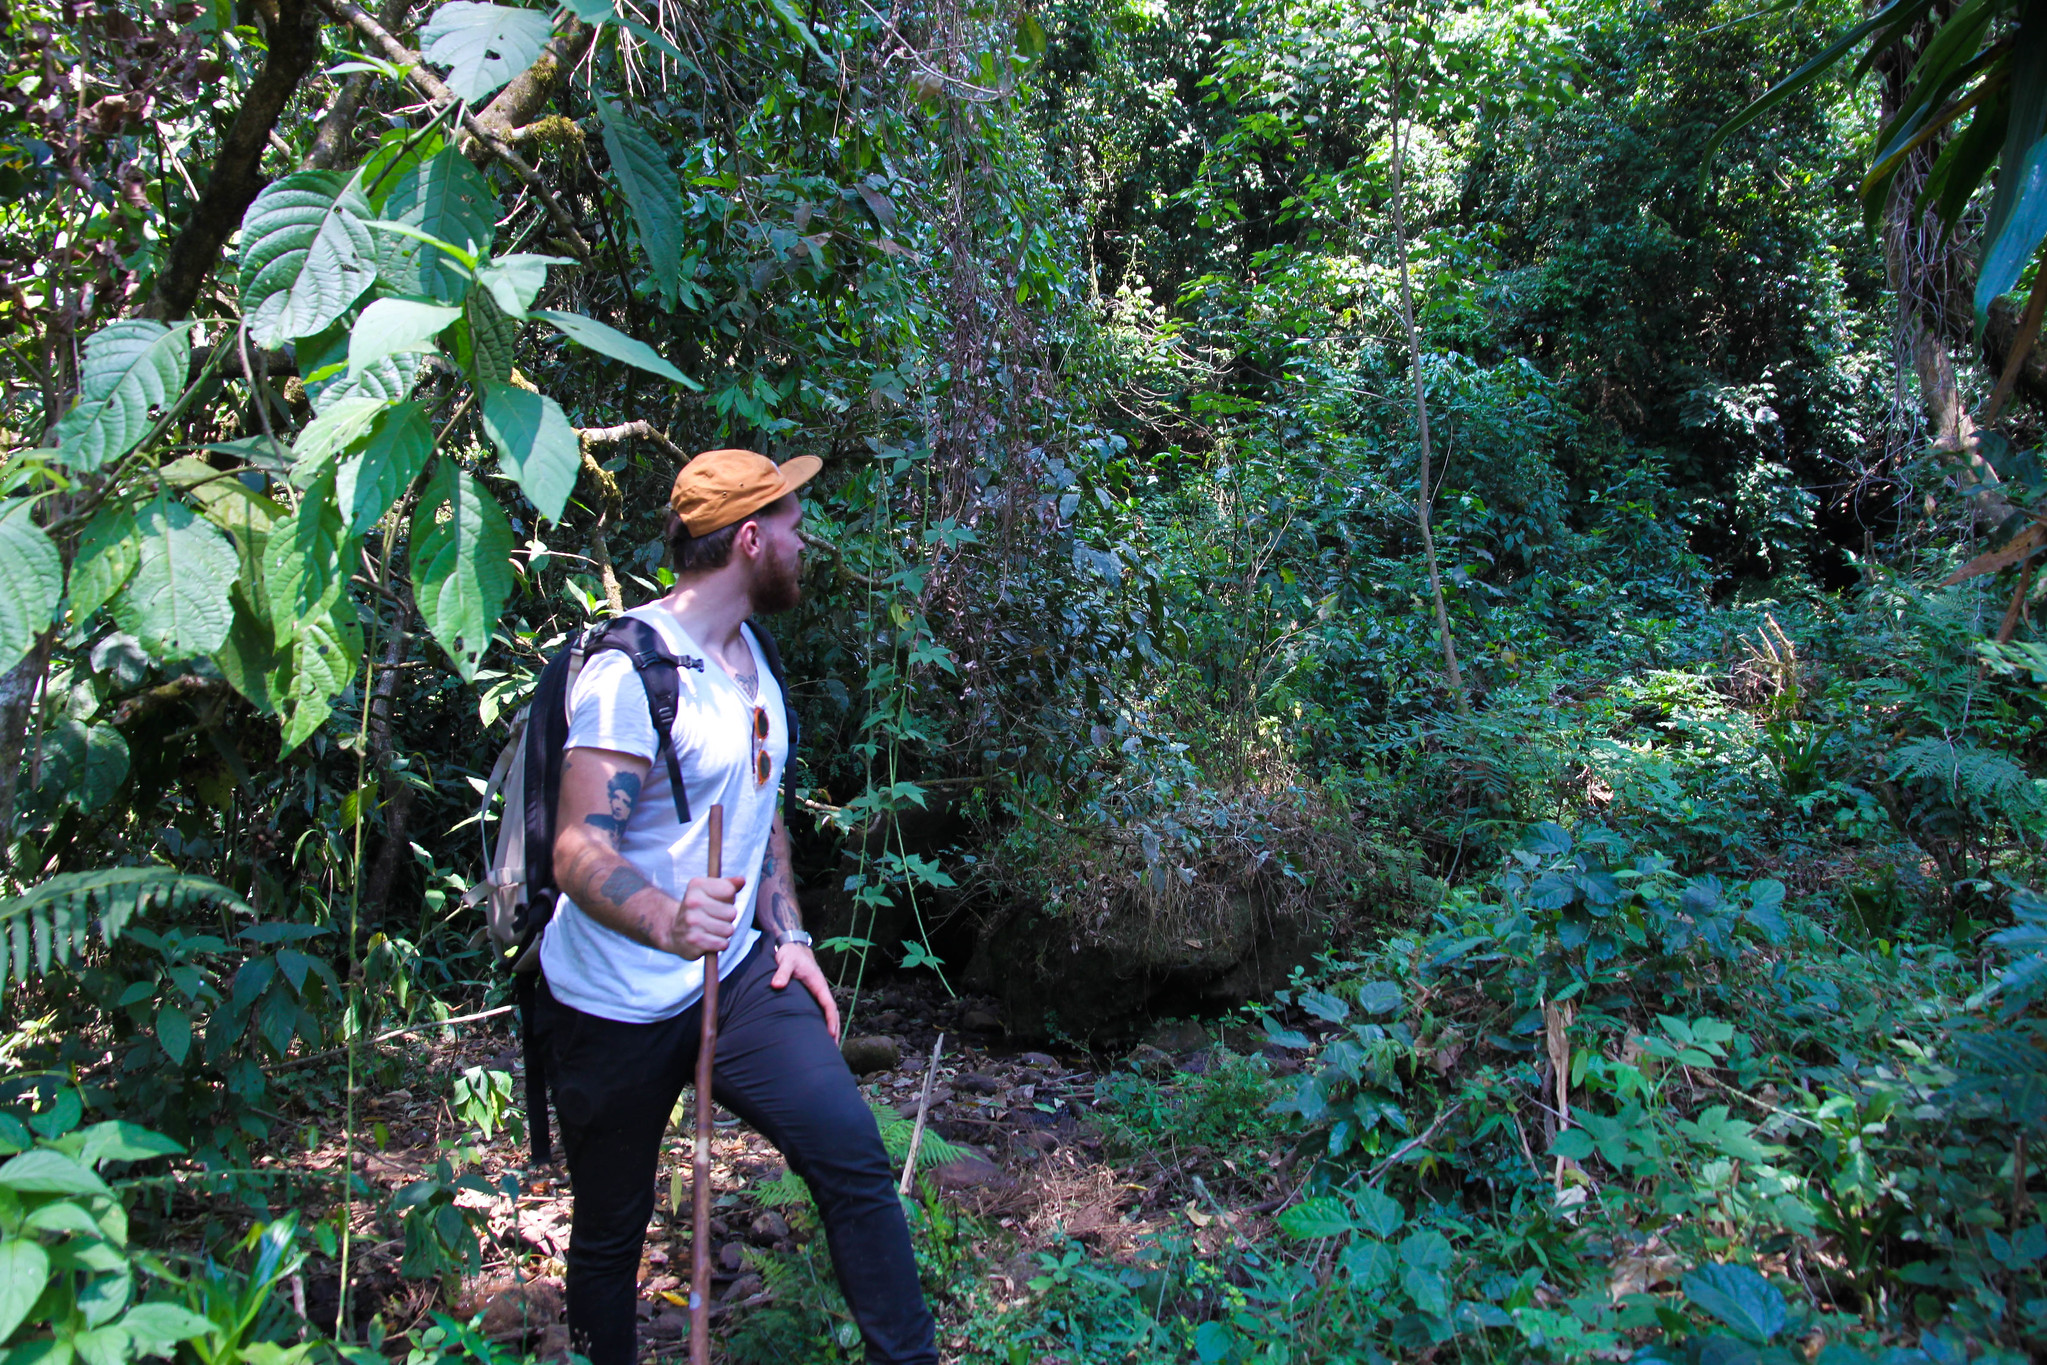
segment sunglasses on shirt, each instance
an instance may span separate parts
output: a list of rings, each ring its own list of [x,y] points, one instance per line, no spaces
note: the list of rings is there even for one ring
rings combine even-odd
[[[754,744],[753,764],[757,785],[763,787],[768,784],[773,774],[772,758],[767,746],[770,730],[768,715],[763,705],[756,704],[753,709],[752,737]]]

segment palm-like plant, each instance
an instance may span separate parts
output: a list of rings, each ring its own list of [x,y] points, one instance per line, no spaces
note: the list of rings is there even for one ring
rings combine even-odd
[[[1898,175],[1916,151],[1941,144],[1921,187],[1913,211],[1931,210],[1949,232],[1995,171],[1995,185],[1985,219],[1974,306],[1979,331],[1994,299],[2013,288],[2047,236],[2047,0],[1962,0],[1925,36],[1899,104],[1884,125],[1859,194],[1873,224],[1885,211]],[[1729,137],[1811,86],[1862,47],[1853,72],[1859,80],[1890,50],[1907,48],[1937,6],[1936,0],[1891,0],[1719,128],[1708,148],[1701,182],[1710,174],[1713,155]],[[2047,305],[2047,270],[2037,276],[2012,355],[1989,412],[2001,405],[2017,366],[2034,343]]]

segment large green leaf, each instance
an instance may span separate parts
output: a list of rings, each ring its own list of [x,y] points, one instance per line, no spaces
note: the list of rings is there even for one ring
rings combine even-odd
[[[1967,128],[1946,143],[1922,187],[1923,198],[1932,204],[1940,221],[1952,230],[1997,160],[2009,116],[2009,88],[2000,88],[1976,109]]]
[[[549,310],[537,310],[530,313],[530,317],[547,322],[579,345],[611,358],[637,367],[692,390],[702,392],[702,385],[682,373],[646,344],[605,324],[579,314]]]
[[[317,333],[334,323],[375,280],[375,243],[365,223],[370,209],[359,193],[329,171],[301,171],[267,185],[244,215],[239,260],[239,296],[250,337],[267,348]]]
[[[12,669],[50,625],[63,591],[63,567],[56,547],[31,517],[32,500],[11,498],[0,501],[0,674]]]
[[[232,592],[233,623],[226,639],[212,657],[226,681],[262,715],[275,715],[279,705],[271,682],[285,668],[286,652],[279,649],[266,612],[257,606],[245,583],[236,583]]]
[[[410,226],[468,250],[473,255],[487,254],[494,241],[498,203],[487,181],[469,160],[450,146],[399,173],[383,206],[383,219]],[[422,296],[443,303],[458,303],[466,294],[471,282],[462,267],[440,250],[413,238],[386,231],[378,236],[379,278],[395,293]]]
[[[182,503],[160,495],[137,514],[139,558],[133,575],[112,601],[114,619],[154,657],[167,661],[209,654],[221,646],[232,620],[228,593],[236,577],[237,557],[227,538]]]
[[[1367,1188],[1354,1199],[1358,1225],[1379,1238],[1390,1238],[1405,1222],[1405,1210],[1397,1201],[1377,1190]]]
[[[93,1124],[81,1130],[78,1135],[84,1141],[76,1153],[81,1163],[98,1170],[108,1161],[141,1161],[163,1156],[182,1154],[187,1150],[183,1145],[164,1135],[124,1120],[110,1120]]]
[[[58,422],[55,429],[59,462],[75,469],[92,471],[130,451],[151,430],[151,408],[169,406],[184,387],[190,363],[190,323],[170,326],[155,321],[138,319],[113,323],[88,338],[79,379],[79,400]]]
[[[360,536],[370,529],[424,468],[432,452],[433,434],[424,411],[415,403],[407,401],[380,414],[360,452],[339,464],[336,475],[336,500],[351,536]]]
[[[422,355],[398,354],[384,356],[352,376],[349,372],[348,359],[351,327],[339,322],[311,338],[302,339],[295,348],[308,399],[317,414],[322,414],[345,398],[360,397],[389,402],[407,397],[417,381]]]
[[[512,318],[523,318],[545,284],[548,265],[557,264],[574,264],[570,258],[524,253],[516,253],[492,261],[477,272],[477,283],[490,291],[502,312]]]
[[[2011,208],[2002,231],[1983,253],[1975,299],[1975,312],[1979,328],[1984,324],[1991,301],[2016,285],[2026,265],[2047,235],[2047,136],[2036,142],[2020,166],[2005,166],[2001,173],[2003,180],[2015,183]]]
[[[110,1195],[111,1191],[99,1177],[69,1156],[47,1148],[37,1148],[14,1157],[0,1165],[0,1187],[23,1193],[81,1195]]]
[[[2010,99],[2001,158],[2002,170],[1981,230],[1985,241],[2002,239],[2025,191],[2017,169],[2038,154],[2040,142],[2047,137],[2047,10],[2037,3],[2018,6],[2020,24],[2011,36]]]
[[[134,1306],[117,1325],[132,1340],[137,1353],[168,1357],[177,1342],[204,1335],[214,1329],[214,1324],[208,1319],[184,1307],[166,1302],[151,1302]],[[244,1347],[244,1359],[254,1361],[263,1359],[257,1349]],[[289,1358],[280,1350],[277,1358]]]
[[[70,571],[69,600],[74,619],[81,621],[107,602],[127,581],[138,561],[137,530],[131,510],[123,503],[111,500],[99,509],[81,534]]]
[[[326,614],[348,574],[351,545],[336,498],[336,471],[330,466],[307,488],[295,514],[273,526],[263,561],[265,605],[279,646],[295,639],[304,625]]]
[[[1279,1229],[1299,1241],[1339,1236],[1349,1232],[1355,1225],[1343,1203],[1335,1197],[1321,1196],[1305,1200],[1285,1210],[1277,1219]]]
[[[10,1237],[0,1241],[0,1341],[4,1341],[21,1323],[44,1289],[50,1270],[48,1255],[36,1241],[23,1237]]]
[[[513,357],[520,321],[502,311],[490,290],[477,290],[466,299],[464,317],[452,334],[457,363],[478,387],[508,380],[514,369]]]
[[[410,539],[414,598],[423,620],[466,681],[473,678],[513,584],[509,556],[517,546],[511,527],[494,498],[449,459],[437,465],[412,524]]]
[[[358,317],[351,330],[348,357],[348,375],[353,380],[373,364],[394,355],[427,352],[437,349],[434,338],[463,315],[462,307],[395,298],[382,298],[371,303]]]
[[[518,76],[537,60],[552,34],[552,21],[546,12],[460,0],[453,0],[437,9],[421,32],[422,55],[432,63],[450,68],[446,83],[456,97],[473,104]]]
[[[293,483],[304,487],[333,465],[335,458],[365,436],[388,405],[382,400],[359,394],[336,403],[319,415],[301,431],[293,447]]]
[[[603,125],[603,140],[615,174],[632,211],[634,223],[658,290],[669,307],[675,307],[679,298],[682,226],[679,211],[681,187],[661,145],[620,108],[600,95],[596,97]]]
[[[291,647],[287,671],[272,680],[272,690],[285,721],[281,748],[287,753],[309,738],[332,712],[332,702],[349,684],[362,660],[363,633],[348,593],[337,594],[328,612],[303,624]]]
[[[1782,1330],[1788,1319],[1788,1305],[1782,1293],[1761,1274],[1749,1266],[1711,1263],[1685,1275],[1682,1283],[1686,1298],[1753,1343],[1764,1344]]]
[[[503,471],[516,480],[544,519],[557,522],[575,484],[581,461],[580,440],[562,408],[552,399],[503,383],[492,383],[486,386],[482,415],[484,430],[499,452]]]
[[[239,476],[226,476],[199,458],[187,456],[162,467],[160,472],[168,481],[185,490],[187,496],[213,524],[232,535],[240,563],[240,583],[260,593],[262,558],[272,526],[289,515],[284,507],[248,486]]]
[[[227,475],[198,458],[187,456],[161,467],[159,473],[182,489],[212,523],[236,537],[266,537],[273,523],[289,514],[283,506],[249,485],[238,475]]]
[[[402,128],[387,131],[359,164],[353,181],[376,216],[383,217],[387,203],[403,175],[436,155],[450,143],[438,127],[423,134]]]
[[[68,716],[43,736],[44,765],[38,790],[47,790],[51,806],[67,799],[88,815],[104,806],[114,795],[129,773],[131,757],[126,739],[110,725],[89,725]]]

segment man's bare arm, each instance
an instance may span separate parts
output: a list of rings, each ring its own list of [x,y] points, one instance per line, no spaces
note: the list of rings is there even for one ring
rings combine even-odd
[[[818,1001],[828,1031],[835,1042],[839,1039],[840,1021],[836,1003],[811,947],[801,943],[784,943],[785,936],[802,928],[793,878],[790,841],[779,809],[775,816],[762,869],[762,886],[756,913],[772,945],[777,967],[771,986],[779,991],[795,979]]]
[[[773,944],[779,946],[787,935],[803,928],[793,878],[790,843],[782,815],[778,810],[773,822],[769,844],[763,862],[759,917]]]
[[[744,878],[692,878],[681,902],[662,891],[620,854],[622,839],[650,765],[647,759],[611,751],[574,747],[565,753],[558,799],[554,862],[557,884],[589,917],[643,944],[690,960],[727,946],[736,916],[735,899]]]

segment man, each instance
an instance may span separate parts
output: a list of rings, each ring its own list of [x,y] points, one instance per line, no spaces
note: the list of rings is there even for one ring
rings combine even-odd
[[[575,1195],[566,1287],[572,1344],[596,1365],[630,1365],[636,1356],[637,1271],[653,1203],[658,1152],[672,1107],[693,1075],[699,1041],[704,952],[722,954],[714,1098],[772,1140],[816,1197],[841,1287],[865,1338],[868,1361],[935,1365],[934,1327],[919,1285],[913,1249],[876,1124],[837,1048],[838,1012],[800,921],[778,789],[789,759],[786,702],[745,623],[750,616],[787,610],[799,602],[800,488],[821,466],[813,456],[779,466],[753,451],[719,450],[698,455],[678,474],[670,497],[670,548],[676,579],[668,595],[630,613],[651,623],[684,665],[672,737],[693,820],[679,823],[643,690],[625,653],[595,654],[576,681],[559,792],[554,865],[563,896],[543,938],[534,1027],[547,1065]],[[723,878],[707,878],[708,812],[724,805]]]

